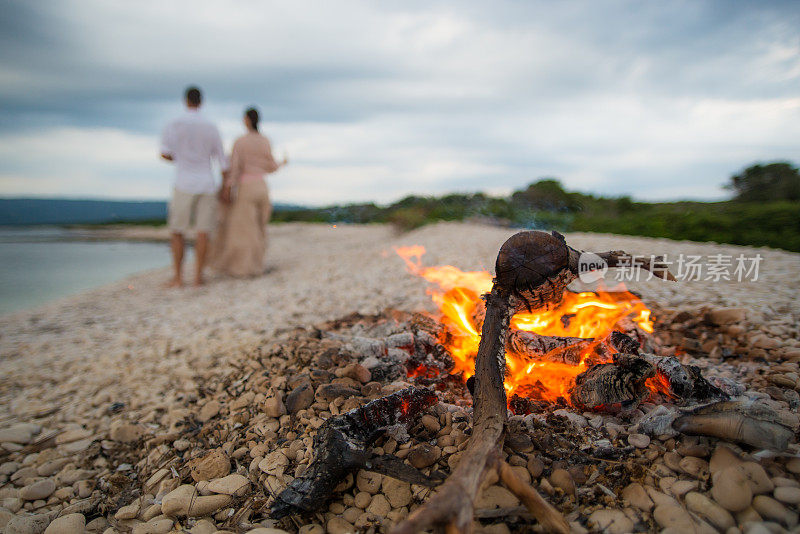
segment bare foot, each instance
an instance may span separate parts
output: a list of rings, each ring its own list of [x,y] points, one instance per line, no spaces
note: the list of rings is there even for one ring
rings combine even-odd
[[[200,286],[204,286],[205,284],[206,283],[204,278],[203,277],[199,277],[195,279],[194,285],[199,287]]]
[[[179,278],[172,278],[170,281],[164,284],[164,287],[169,288],[179,288],[183,286],[183,281]]]

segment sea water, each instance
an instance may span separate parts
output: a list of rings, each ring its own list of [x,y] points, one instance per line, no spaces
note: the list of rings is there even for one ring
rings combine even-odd
[[[167,243],[116,241],[91,241],[78,231],[52,227],[40,227],[18,228],[0,228],[0,314],[32,308],[55,299],[107,284],[145,270],[168,266],[170,261],[169,249]]]

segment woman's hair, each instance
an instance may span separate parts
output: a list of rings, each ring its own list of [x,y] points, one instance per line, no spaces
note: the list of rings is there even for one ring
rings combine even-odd
[[[254,130],[258,131],[259,116],[258,112],[255,108],[251,107],[246,110],[245,114],[248,118]]]

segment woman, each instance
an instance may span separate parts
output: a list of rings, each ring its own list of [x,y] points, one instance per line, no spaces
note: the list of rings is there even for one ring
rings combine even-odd
[[[229,171],[224,178],[220,198],[224,205],[223,215],[214,249],[212,267],[231,276],[256,276],[264,273],[264,259],[267,243],[266,226],[270,218],[272,208],[265,179],[266,174],[274,172],[287,163],[286,157],[281,163],[276,162],[272,154],[269,140],[258,132],[259,115],[256,109],[250,108],[245,112],[244,123],[248,131],[234,142]]]

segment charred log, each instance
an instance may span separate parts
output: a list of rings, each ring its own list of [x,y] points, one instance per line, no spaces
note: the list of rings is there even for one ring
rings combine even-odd
[[[605,341],[614,349],[619,353],[637,355],[639,354],[640,344],[630,336],[617,330],[613,330],[609,335]]]
[[[581,360],[582,353],[592,347],[595,339],[589,338],[566,337],[560,336],[543,336],[532,332],[517,330],[512,330],[508,337],[506,344],[507,351],[518,355],[528,361],[544,361],[578,365]]]
[[[647,392],[645,381],[649,378],[655,376],[656,371],[654,366],[644,359],[635,356],[618,354],[612,363],[598,364],[577,376],[574,387],[570,392],[570,399],[573,404],[583,409],[594,410],[606,409],[614,405],[620,404],[624,407],[638,403],[644,398]]]
[[[647,353],[639,353],[639,343],[622,332],[614,331],[609,336],[606,341],[611,347],[624,354],[637,355],[646,360],[655,367],[656,373],[669,387],[671,396],[676,399],[702,401],[728,399],[728,395],[703,377],[699,367],[683,365],[676,357],[663,357]]]
[[[314,438],[314,459],[304,473],[292,481],[288,487],[276,497],[270,508],[270,515],[274,518],[281,518],[294,513],[312,512],[321,509],[332,495],[334,489],[349,473],[361,468],[374,468],[400,477],[409,470],[399,469],[384,458],[371,459],[370,446],[388,427],[401,423],[406,423],[424,410],[437,402],[437,395],[430,390],[411,387],[373,401],[363,406],[325,421]],[[425,476],[419,473],[413,481],[417,484]]]

